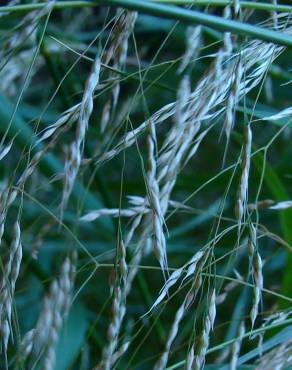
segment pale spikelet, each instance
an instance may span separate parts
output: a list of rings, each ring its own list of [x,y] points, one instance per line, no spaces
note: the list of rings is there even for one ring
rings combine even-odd
[[[0,294],[0,318],[2,343],[2,347],[4,355],[6,356],[7,352],[9,338],[11,334],[11,330],[12,310],[14,297],[15,285],[19,274],[22,257],[22,248],[20,236],[20,227],[18,221],[14,224],[14,231],[13,240],[10,247],[8,259],[3,268],[3,275],[1,283]]]
[[[1,147],[0,150],[0,160],[2,160],[9,152],[13,144],[13,141],[10,142],[10,143],[6,145]]]
[[[22,188],[31,175],[34,173],[37,168],[39,163],[50,147],[53,146],[61,132],[65,129],[72,123],[76,116],[78,105],[76,105],[64,113],[56,123],[48,128],[48,131],[45,131],[41,137],[37,142],[36,145],[39,145],[43,141],[50,138],[50,141],[44,146],[40,145],[40,149],[34,154],[26,167],[20,176],[17,182],[17,188]],[[6,215],[10,206],[12,205],[16,198],[19,191],[18,189],[12,189],[9,185],[3,192],[0,201],[0,243],[1,245],[1,240],[4,230],[4,226]]]
[[[257,248],[257,231],[253,223],[251,223],[249,228],[249,232],[248,249],[249,257],[251,265],[252,265],[252,260],[254,256],[255,251]]]
[[[102,359],[99,365],[98,365],[93,369],[97,370],[109,370],[112,368],[113,362],[114,357],[113,356],[117,349],[118,343],[118,338],[121,326],[126,312],[126,308],[123,297],[123,294],[120,287],[116,286],[114,290],[114,295],[112,305],[112,317],[111,322],[109,326],[107,335],[108,343],[103,349],[102,355]]]
[[[112,67],[116,69],[121,69],[124,67],[126,60],[128,48],[128,42],[134,27],[137,16],[137,13],[118,8],[116,12],[117,20],[111,32],[111,39],[108,47],[102,57],[102,62],[107,65],[111,64]],[[108,125],[113,111],[115,110],[118,101],[120,90],[120,84],[118,80],[113,86],[109,95],[111,95],[110,99],[104,104],[100,125],[101,132],[104,132]],[[115,78],[116,74],[111,70],[109,77],[111,79]]]
[[[218,51],[217,57],[215,61],[215,69],[216,77],[221,77],[219,76],[223,73],[224,67],[223,62],[229,58],[233,50],[232,34],[229,32],[225,32],[223,38],[223,48]],[[231,9],[230,5],[229,5],[224,8],[223,14],[224,18],[228,19],[231,18]]]
[[[221,294],[216,296],[216,304],[217,306],[223,303],[226,299],[228,295],[232,290],[238,286],[239,282],[239,281],[243,281],[243,277],[237,272],[235,270],[236,278],[237,276],[237,281],[230,281],[224,288]]]
[[[154,234],[154,251],[162,269],[167,271],[167,265],[166,244],[163,227],[164,223],[164,217],[163,212],[161,208],[160,197],[160,192],[159,185],[157,179],[157,166],[156,153],[157,147],[155,126],[153,122],[150,122],[148,140],[148,163],[149,169],[147,173],[147,182],[149,194],[149,202],[152,213]]]
[[[223,54],[225,57],[229,57],[233,49],[232,36],[230,32],[225,32],[224,35],[223,41],[224,45],[224,49]],[[231,18],[231,8],[232,7],[228,6],[224,8],[223,14],[224,18],[229,19]],[[220,54],[220,51],[219,52]]]
[[[285,201],[279,202],[269,207],[269,209],[275,210],[279,210],[291,208],[292,206],[292,201],[290,200]]]
[[[61,214],[62,214],[66,206],[73,188],[79,169],[82,160],[85,137],[89,122],[93,109],[93,98],[94,92],[99,82],[100,68],[100,60],[97,56],[94,62],[89,76],[86,82],[85,88],[82,100],[81,102],[75,141],[71,144],[70,149],[69,157],[65,165],[65,180],[63,193],[61,205]]]
[[[35,333],[35,329],[32,329],[26,333],[22,339],[20,346],[20,351],[19,351],[22,358],[20,359],[24,361],[31,352],[33,344],[33,340]]]
[[[123,343],[117,351],[113,354],[112,359],[112,363],[116,363],[119,359],[128,349],[131,343],[132,342],[128,341],[124,343]]]
[[[7,5],[12,6],[16,5],[21,1],[19,0],[9,0]],[[9,14],[11,13],[9,12],[0,12],[0,18]]]
[[[43,364],[42,368],[46,370],[53,370],[55,365],[55,346],[59,336],[62,325],[70,307],[73,284],[74,267],[70,259],[66,258],[63,263],[61,268],[60,277],[52,282],[49,293],[44,299],[41,311],[37,322],[35,328],[24,336],[22,343],[22,347],[24,351],[23,355],[24,359],[29,358],[31,367],[40,357]]]
[[[13,32],[12,36],[9,37],[6,41],[6,45],[0,53],[1,60],[5,60],[5,56],[13,50],[18,48],[23,45],[28,38],[33,38],[33,43],[35,43],[36,31],[37,30],[36,26],[42,17],[51,12],[51,11],[56,0],[50,0],[42,9],[31,12],[25,16],[18,27],[17,31]]]
[[[288,369],[291,367],[292,363],[292,341],[290,340],[289,340],[284,343],[278,346],[261,357],[256,367],[255,366],[255,370],[277,370]]]
[[[240,60],[244,65],[244,75],[240,73],[242,80],[236,82],[239,86],[235,95],[237,100],[233,102],[236,105],[240,99],[244,97],[247,93],[261,82],[270,64],[285,48],[255,40],[242,47],[240,53],[234,53],[225,64],[225,68],[217,72],[217,64],[220,53],[215,61],[214,66],[199,82],[196,88],[190,95],[188,102],[188,111],[193,123],[204,122],[205,120],[209,122],[223,112],[226,108],[219,105],[224,103],[230,94],[230,90],[234,84],[234,72],[238,67]],[[166,121],[175,115],[177,102],[173,102],[166,105],[152,115],[149,119],[133,130],[128,132],[113,149],[106,152],[97,160],[97,164],[103,163],[111,159],[127,148],[135,144],[138,136],[145,131],[151,121],[156,125]]]
[[[111,216],[116,218],[119,217],[131,217],[135,216],[139,214],[143,214],[149,212],[149,208],[148,208],[142,206],[138,207],[134,207],[127,209],[106,209],[108,208],[92,211],[86,214],[80,218],[80,221],[85,222],[91,222],[102,216]]]
[[[190,81],[188,76],[183,78],[179,86],[178,93],[178,98],[176,108],[175,121],[173,126],[166,138],[159,155],[158,164],[159,164],[158,173],[158,179],[161,190],[161,207],[164,214],[168,210],[171,193],[176,182],[178,174],[188,161],[196,152],[200,144],[208,130],[197,136],[201,126],[201,119],[195,119],[195,112],[198,107],[194,107],[189,103],[190,95]]]
[[[119,264],[118,270],[116,271],[117,277],[113,288],[112,317],[108,328],[107,337],[108,341],[107,345],[103,348],[101,361],[94,369],[106,370],[110,370],[119,357],[125,353],[129,345],[130,344],[125,343],[118,348],[118,344],[119,335],[126,311],[126,302],[128,279],[128,268],[126,260],[126,246],[121,239],[117,252],[117,256]]]
[[[290,107],[283,110],[276,114],[262,118],[261,119],[261,120],[270,121],[275,121],[292,116],[292,107]]]
[[[1,247],[2,238],[4,233],[5,227],[5,222],[7,213],[9,193],[9,185],[8,187],[6,183],[3,188],[0,192],[0,245]]]
[[[149,226],[149,222],[145,222],[147,226],[144,230],[141,235],[135,252],[131,262],[132,267],[128,268],[126,261],[126,249],[132,239],[134,233],[140,224],[144,215],[140,214],[135,217],[129,230],[125,238],[125,242],[121,242],[119,253],[119,276],[117,280],[120,286],[114,285],[113,290],[112,318],[108,330],[108,344],[103,349],[101,362],[95,367],[95,370],[101,370],[110,369],[116,360],[126,352],[128,345],[122,344],[120,347],[118,340],[119,335],[126,311],[126,299],[131,290],[132,284],[138,270],[138,267],[143,256],[152,250],[152,244],[147,236],[150,232]]]
[[[251,203],[247,205],[247,209],[253,211],[257,209],[264,209],[268,208],[274,204],[275,204],[275,201],[270,199],[264,199],[266,200],[262,200],[255,203]]]
[[[180,163],[181,155],[178,159],[177,153],[184,141],[186,135],[184,131],[187,131],[188,126],[186,125],[186,121],[189,115],[188,108],[189,110],[188,103],[190,96],[191,91],[190,80],[189,76],[185,76],[181,81],[178,89],[177,96],[177,100],[176,109],[174,117],[174,124],[165,139],[162,147],[159,153],[158,163],[159,165],[158,177],[158,181],[161,183],[164,178],[169,174],[170,168],[176,159],[176,164],[175,168],[177,168],[177,163]]]
[[[251,153],[252,137],[252,133],[250,125],[245,126],[245,142],[242,161],[241,166],[242,172],[238,192],[237,200],[235,208],[235,213],[240,227],[245,214],[246,213],[248,196],[248,183],[250,168]]]
[[[208,309],[203,325],[203,329],[199,337],[192,366],[193,370],[201,370],[204,366],[206,353],[209,346],[209,342],[210,334],[213,329],[213,327],[216,315],[216,293],[214,288],[209,296],[208,301]]]
[[[258,345],[259,356],[261,357],[263,353],[263,346],[264,336],[266,332],[266,328],[270,326],[271,325],[278,325],[283,322],[292,315],[292,311],[290,310],[286,310],[288,311],[284,311],[276,312],[264,318],[263,321],[264,321],[261,326],[261,330],[257,335],[253,335],[253,339],[256,336],[259,336]]]
[[[225,154],[230,140],[230,138],[231,132],[234,126],[235,118],[235,112],[237,104],[239,100],[239,94],[240,84],[242,80],[243,73],[243,69],[241,61],[239,60],[237,65],[235,68],[232,78],[231,88],[230,93],[227,100],[226,107],[226,117],[224,123],[224,129],[226,137],[226,145]]]
[[[263,283],[262,264],[262,260],[259,253],[255,251],[252,263],[252,273],[254,282],[253,295],[253,303],[252,308],[250,313],[252,328],[253,328],[256,319],[258,314],[260,302],[261,300],[261,295],[263,287]]]
[[[191,27],[187,27],[186,34],[186,42],[187,44],[185,54],[184,54],[180,64],[177,71],[178,73],[182,73],[186,68],[188,66],[197,58],[201,44],[201,39],[202,27],[200,26],[194,26],[196,27],[189,26]]]
[[[242,321],[239,326],[238,328],[237,339],[233,342],[232,346],[231,353],[230,370],[236,370],[237,368],[237,364],[240,353],[241,346],[243,337],[245,333],[245,328],[244,321]]]
[[[0,90],[7,96],[12,96],[12,97],[16,95],[19,87],[19,84],[23,84],[26,76],[23,72],[28,69],[31,62],[32,56],[35,50],[35,45],[32,45],[28,50],[24,50],[17,53],[17,57],[10,58],[9,63],[6,63],[4,67],[0,69]],[[34,67],[31,71],[30,75],[30,79],[36,74],[39,69],[43,66],[44,62],[42,58],[38,58],[35,62]]]
[[[40,137],[39,138],[36,142],[36,144],[39,144],[48,139],[52,137],[56,132],[58,130],[63,126],[65,125],[70,127],[72,123],[76,121],[77,120],[80,113],[79,114],[80,111],[81,103],[78,103],[67,110],[61,114],[57,121],[53,124],[47,127],[42,131],[39,133]]]
[[[278,27],[278,16],[276,11],[272,11],[271,13],[273,21],[273,25],[276,30]],[[274,5],[277,5],[277,0],[272,0],[272,4]]]
[[[180,268],[172,272],[171,274],[165,283],[159,294],[158,298],[157,298],[152,306],[149,311],[150,312],[162,302],[164,298],[168,295],[169,289],[178,282],[179,279],[183,277],[182,283],[183,282],[195,273],[197,265],[201,259],[203,259],[207,253],[208,254],[206,250],[200,250],[184,265]]]
[[[28,178],[29,178],[37,167],[38,164],[40,160],[43,155],[44,154],[42,150],[39,150],[32,158],[32,159],[26,168],[21,175],[18,181],[17,180],[17,185],[19,188],[23,187]],[[12,194],[14,193],[12,193],[9,200],[9,203],[12,203],[14,200]]]
[[[163,354],[161,356],[154,366],[154,370],[164,370],[166,367],[171,347],[174,340],[175,339],[178,332],[180,322],[182,321],[184,315],[193,299],[194,299],[194,294],[191,289],[187,294],[182,304],[179,308],[175,315],[174,321],[168,334],[166,343]]]
[[[54,219],[52,219],[45,223],[44,223],[35,237],[31,247],[31,254],[32,258],[36,259],[38,258],[38,254],[41,247],[42,246],[46,235],[51,229],[55,223],[57,221]]]
[[[186,361],[185,369],[188,370],[192,370],[193,368],[193,364],[195,356],[195,352],[193,344],[190,349],[188,351]]]
[[[238,15],[240,11],[241,7],[240,6],[240,0],[233,0],[233,4],[235,15]]]

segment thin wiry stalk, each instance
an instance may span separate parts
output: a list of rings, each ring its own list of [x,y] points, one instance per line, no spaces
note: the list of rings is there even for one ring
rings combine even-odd
[[[259,10],[273,11],[284,12],[292,12],[292,8],[290,5],[280,4],[272,3],[267,2],[243,1],[240,0],[240,8]],[[230,0],[194,0],[173,0],[150,0],[153,2],[161,3],[182,5],[203,6],[222,6],[224,7],[230,4]],[[8,5],[0,7],[0,12],[6,13],[17,13],[30,12],[30,11],[42,8],[47,4],[40,2],[39,3],[35,3],[15,5]],[[61,9],[90,8],[99,6],[99,3],[96,1],[81,1],[75,0],[71,1],[59,1],[54,4],[54,9]]]

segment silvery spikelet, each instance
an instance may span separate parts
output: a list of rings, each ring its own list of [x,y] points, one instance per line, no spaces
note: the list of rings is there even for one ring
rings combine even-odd
[[[242,321],[239,326],[238,329],[237,338],[232,345],[231,353],[230,370],[236,370],[237,368],[238,358],[239,358],[242,340],[245,333],[245,328],[244,321]]]
[[[94,92],[99,82],[100,68],[100,60],[98,56],[97,56],[94,62],[89,76],[86,82],[85,88],[83,96],[81,103],[76,132],[75,142],[71,143],[69,157],[65,165],[65,181],[62,199],[61,208],[61,214],[62,214],[66,206],[77,176],[82,159],[86,133],[91,115],[93,110],[93,98]]]
[[[8,342],[11,335],[12,319],[12,309],[14,302],[14,295],[16,282],[19,274],[22,257],[22,248],[20,234],[20,226],[18,220],[14,226],[14,233],[7,260],[3,268],[3,275],[1,283],[0,292],[0,322],[1,328],[2,346],[3,352],[6,358],[7,354]]]
[[[203,326],[203,330],[199,337],[194,360],[193,365],[192,365],[194,370],[199,370],[203,368],[205,362],[205,358],[207,350],[209,346],[209,342],[210,334],[213,329],[213,327],[216,315],[216,296],[215,289],[213,289],[209,297],[208,311],[204,320]]]
[[[250,125],[247,125],[245,129],[245,142],[242,161],[241,167],[242,171],[238,192],[237,200],[235,210],[236,215],[239,225],[240,226],[245,214],[247,205],[248,197],[248,183],[250,168],[251,153],[252,137],[252,133]]]
[[[116,69],[123,69],[125,64],[128,50],[128,45],[129,39],[134,28],[135,23],[138,13],[118,8],[116,12],[117,20],[111,32],[111,39],[107,48],[102,56],[102,62],[107,65],[111,64],[112,67]],[[112,88],[110,94],[110,98],[104,105],[100,122],[100,126],[101,132],[104,132],[108,125],[111,118],[111,116],[117,105],[120,92],[120,84],[117,79]],[[117,76],[115,72],[111,71],[108,78],[114,78]]]
[[[178,73],[182,73],[197,57],[199,52],[199,49],[201,45],[201,40],[202,26],[198,25],[200,26],[194,26],[196,27],[189,26],[186,31],[186,44],[187,42],[186,50],[184,54],[180,64],[177,71]]]
[[[221,114],[226,110],[226,106],[219,106],[225,102],[230,94],[230,90],[234,82],[234,71],[240,60],[244,61],[244,74],[241,73],[241,82],[237,81],[238,86],[237,90],[235,105],[252,89],[260,83],[271,63],[285,48],[281,47],[265,42],[254,40],[242,46],[240,53],[234,51],[224,68],[218,72],[217,64],[221,54],[219,53],[214,64],[214,68],[210,69],[208,73],[201,79],[194,90],[190,95],[188,102],[188,111],[194,123],[209,121]],[[128,132],[124,136],[115,147],[104,153],[97,161],[99,165],[113,158],[122,151],[136,143],[137,137],[143,133],[149,127],[149,122],[153,121],[155,125],[159,125],[175,115],[176,111],[177,101],[166,105],[153,114],[149,119],[141,124],[136,128]]]
[[[253,329],[253,327],[258,314],[262,293],[263,286],[262,261],[260,254],[259,254],[257,250],[254,254],[252,262],[252,274],[254,282],[253,295],[253,301],[252,308],[250,314],[251,321]]]
[[[161,267],[163,271],[167,270],[166,242],[163,229],[164,223],[164,219],[163,212],[161,208],[160,197],[160,192],[159,185],[157,179],[157,163],[156,154],[157,146],[155,125],[151,121],[149,126],[148,145],[148,153],[149,157],[148,162],[149,169],[147,173],[147,182],[149,194],[149,199],[150,209],[152,210],[154,237],[154,251],[157,257]]]
[[[61,268],[60,276],[51,283],[50,289],[48,295],[44,297],[43,304],[35,328],[26,333],[22,341],[23,356],[23,360],[29,358],[29,366],[34,366],[36,361],[41,361],[43,370],[53,370],[55,365],[55,346],[57,341],[65,318],[68,312],[71,302],[71,296],[73,285],[73,280],[75,269],[70,259],[67,257],[64,261]]]

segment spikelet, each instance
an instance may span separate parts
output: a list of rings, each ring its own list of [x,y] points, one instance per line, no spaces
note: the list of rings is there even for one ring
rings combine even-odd
[[[223,72],[223,65],[224,61],[228,59],[233,51],[233,47],[232,36],[230,32],[226,32],[224,33],[223,42],[223,48],[219,50],[217,57],[215,61],[215,69],[216,77],[220,77],[220,76]],[[223,15],[225,19],[227,19],[231,18],[231,9],[230,5],[229,5],[224,8]]]
[[[230,135],[234,125],[235,117],[235,111],[237,104],[239,100],[239,92],[240,86],[242,79],[243,73],[243,69],[241,61],[239,59],[238,63],[235,68],[234,72],[232,76],[232,80],[231,84],[230,93],[227,100],[226,107],[226,117],[224,123],[224,129],[226,137],[226,143],[225,156],[227,150],[230,139]]]
[[[208,309],[203,325],[203,329],[199,337],[196,349],[194,352],[194,346],[191,347],[191,353],[195,352],[195,356],[190,356],[191,360],[193,357],[193,361],[191,364],[189,359],[187,362],[189,363],[187,367],[191,369],[198,370],[202,369],[204,366],[206,353],[209,346],[209,340],[210,334],[213,329],[213,327],[216,315],[216,295],[214,288],[209,296],[208,303]]]
[[[12,140],[10,143],[6,145],[1,147],[0,150],[0,160],[2,160],[9,152],[12,146],[13,142]]]
[[[250,313],[252,328],[253,328],[256,319],[258,314],[260,302],[261,300],[261,295],[263,287],[263,283],[262,264],[262,260],[260,254],[256,251],[254,254],[252,262],[252,273],[254,281],[253,296],[253,303],[252,308]]]
[[[116,218],[119,217],[131,217],[135,216],[139,214],[143,214],[149,212],[149,208],[143,207],[144,206],[140,206],[138,207],[134,207],[127,209],[101,209],[89,212],[80,218],[80,221],[85,222],[91,222],[103,216],[111,216]]]
[[[241,167],[242,171],[238,192],[237,200],[235,210],[235,212],[239,226],[239,228],[246,212],[248,197],[248,183],[250,167],[251,154],[252,136],[252,132],[250,126],[251,125],[247,125],[245,129],[245,143],[242,161]]]
[[[268,208],[274,210],[279,210],[291,208],[292,206],[292,201],[290,200],[286,200],[288,201],[277,202],[279,203],[273,204],[273,205]]]
[[[71,144],[69,158],[66,162],[65,167],[65,180],[63,193],[61,205],[61,214],[62,214],[67,204],[77,176],[81,162],[82,158],[86,132],[88,127],[89,122],[93,109],[93,98],[94,92],[99,82],[100,68],[100,60],[97,56],[94,62],[89,76],[87,80],[80,108],[75,141]]]
[[[261,118],[261,120],[268,121],[275,121],[292,116],[292,107],[289,107],[273,115]]]
[[[126,307],[124,301],[123,293],[120,287],[116,286],[114,289],[114,293],[112,305],[112,318],[109,326],[107,335],[108,343],[103,349],[101,362],[93,370],[110,370],[112,367],[114,358],[114,354],[118,352],[117,350],[118,342],[118,338],[120,330],[126,311]],[[121,355],[124,353],[122,351]]]
[[[182,283],[192,276],[196,271],[197,266],[199,262],[206,258],[206,255],[208,255],[208,252],[204,250],[200,250],[184,265],[180,268],[172,272],[171,274],[160,291],[158,298],[157,298],[152,306],[149,311],[150,312],[161,303],[166,296],[167,296],[170,289],[173,285],[174,286],[183,276]]]
[[[149,157],[148,162],[149,169],[147,173],[147,182],[149,194],[149,200],[150,208],[152,211],[153,222],[154,236],[154,250],[163,272],[167,270],[167,265],[166,244],[163,227],[164,223],[164,219],[163,212],[161,208],[160,197],[160,191],[157,179],[157,175],[156,150],[157,146],[155,125],[151,121],[149,126],[148,147],[148,153]]]
[[[233,342],[232,346],[231,353],[230,370],[236,370],[237,368],[237,364],[240,353],[240,350],[243,337],[245,333],[245,328],[244,321],[242,321],[239,326],[238,328],[237,339]]]
[[[194,27],[190,26],[191,27],[187,27],[186,34],[186,42],[187,44],[185,53],[178,68],[177,73],[182,73],[192,62],[194,60],[197,58],[201,44],[201,38],[202,28],[203,27],[199,26]]]
[[[5,60],[5,56],[9,54],[12,50],[17,49],[29,38],[34,38],[36,35],[36,26],[42,17],[48,14],[52,11],[55,0],[50,0],[42,9],[31,12],[25,16],[18,27],[18,30],[14,32],[9,38],[7,38],[5,47],[1,50],[0,54],[1,60]]]
[[[252,276],[254,282],[253,293],[253,302],[250,314],[252,329],[258,314],[261,297],[263,286],[262,262],[261,257],[258,251],[257,242],[257,231],[254,225],[251,223],[250,225],[249,234],[248,251],[249,255],[250,265]]]
[[[39,133],[39,137],[36,142],[36,144],[39,144],[49,139],[51,139],[56,132],[66,124],[67,128],[71,126],[71,124],[77,120],[80,113],[81,103],[78,103],[67,110],[61,114],[57,121],[47,127]]]
[[[226,299],[228,295],[233,289],[237,287],[239,283],[237,282],[239,281],[243,281],[243,277],[237,272],[235,271],[236,276],[238,280],[238,281],[230,281],[224,288],[222,293],[216,297],[216,304],[217,306],[223,303]]]
[[[200,80],[195,89],[190,95],[188,102],[188,109],[189,115],[195,124],[199,122],[210,121],[225,111],[226,107],[219,106],[224,103],[230,94],[231,89],[234,84],[234,72],[239,65],[240,61],[244,62],[244,76],[241,72],[241,81],[237,80],[235,85],[237,85],[234,104],[237,104],[240,99],[244,97],[247,93],[261,82],[270,64],[285,48],[264,42],[255,40],[244,45],[239,53],[234,52],[227,62],[225,62],[225,68],[218,71],[217,65],[223,65],[218,62],[221,54],[219,53],[214,64],[214,68],[211,68],[207,74]],[[177,101],[166,105],[156,112],[146,121],[136,128],[126,133],[122,139],[118,142],[114,148],[102,154],[97,160],[97,164],[99,165],[111,159],[127,148],[132,146],[136,141],[138,136],[142,134],[148,127],[151,121],[156,125],[158,125],[175,115],[177,110]]]
[[[271,12],[273,23],[274,28],[277,29],[278,27],[278,16],[276,11],[273,11]],[[272,4],[275,5],[277,5],[277,0],[272,0]]]
[[[137,16],[137,13],[118,8],[116,12],[117,20],[111,32],[111,39],[108,47],[105,52],[102,56],[102,62],[108,66],[111,62],[112,67],[116,69],[120,69],[124,67],[126,60],[128,48],[128,43],[129,39],[134,27]],[[110,92],[111,98],[107,100],[104,106],[100,123],[101,132],[104,132],[108,125],[111,117],[112,112],[115,110],[118,101],[120,90],[120,85],[118,80],[114,85]],[[115,74],[112,70],[109,75],[110,80],[111,79],[115,78]]]
[[[40,314],[38,320],[34,329],[25,334],[22,342],[23,354],[22,353],[24,359],[29,358],[30,364],[29,366],[34,366],[35,361],[42,360],[42,368],[46,370],[53,370],[55,365],[55,346],[59,336],[60,331],[69,309],[71,302],[71,296],[73,285],[73,278],[75,270],[71,260],[67,257],[64,261],[61,268],[60,277],[51,283],[49,294],[45,296]]]
[[[164,370],[166,367],[172,344],[174,341],[178,332],[179,326],[186,312],[194,300],[200,288],[202,283],[202,279],[199,271],[198,273],[195,274],[194,281],[191,288],[187,293],[181,305],[175,315],[173,323],[169,332],[163,354],[161,356],[155,365],[154,370]]]
[[[278,346],[261,357],[256,367],[255,366],[255,370],[263,370],[261,369],[270,370],[278,370],[287,369],[291,367],[292,363],[292,342],[291,340],[287,340],[286,342]]]
[[[12,6],[16,5],[21,1],[19,0],[9,0],[7,5]],[[0,12],[0,18],[3,16],[5,16],[9,14],[10,12],[8,11],[6,12]]]
[[[13,240],[10,247],[8,259],[3,268],[3,275],[1,283],[0,294],[0,321],[1,329],[2,349],[6,359],[7,354],[8,342],[11,335],[11,329],[12,311],[15,287],[16,282],[19,274],[22,257],[22,248],[20,236],[20,227],[18,221],[14,224],[14,231]]]
[[[241,7],[240,6],[240,0],[233,0],[233,4],[235,15],[238,15],[240,11]]]
[[[107,345],[103,348],[101,362],[93,369],[98,370],[110,370],[115,362],[125,353],[129,345],[127,342],[118,347],[118,342],[120,330],[126,313],[126,302],[128,279],[128,266],[126,260],[126,246],[121,239],[118,249],[117,254],[119,266],[116,272],[117,275],[114,287],[113,288],[112,317],[108,328],[107,337],[108,341]]]

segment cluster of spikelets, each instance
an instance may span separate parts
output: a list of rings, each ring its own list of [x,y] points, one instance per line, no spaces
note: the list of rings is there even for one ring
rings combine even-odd
[[[35,149],[26,167],[14,183],[8,182],[2,190],[0,200],[0,240],[4,234],[8,212],[15,200],[21,198],[21,192],[30,177],[36,172],[40,162],[66,130],[73,130],[76,135],[70,145],[62,176],[64,185],[59,211],[61,221],[82,166],[92,162],[97,168],[135,144],[143,133],[147,138],[147,169],[145,173],[145,194],[128,195],[129,207],[124,209],[119,207],[94,209],[79,218],[82,223],[92,222],[98,218],[105,216],[131,219],[126,233],[119,236],[117,242],[115,275],[110,287],[112,295],[112,313],[107,332],[107,342],[103,349],[100,361],[94,369],[110,370],[127,351],[131,340],[121,340],[122,328],[127,312],[127,299],[143,257],[151,253],[155,255],[163,274],[164,284],[146,317],[155,313],[156,308],[171,296],[171,287],[188,287],[184,297],[173,318],[162,353],[154,365],[155,370],[165,369],[181,323],[189,310],[196,311],[196,302],[204,300],[206,309],[196,330],[197,318],[193,322],[194,332],[185,356],[185,369],[203,369],[216,317],[216,306],[222,303],[237,283],[231,282],[220,295],[216,288],[216,281],[208,275],[213,258],[213,249],[221,236],[217,235],[196,253],[181,267],[171,272],[168,265],[166,216],[169,212],[186,206],[171,199],[173,190],[181,171],[193,157],[211,129],[224,117],[223,131],[226,137],[226,154],[235,120],[235,113],[238,103],[255,87],[261,83],[271,63],[285,48],[257,40],[244,43],[239,51],[233,43],[236,41],[230,33],[224,33],[223,45],[214,56],[213,64],[193,88],[190,76],[193,62],[198,57],[202,41],[200,26],[186,28],[186,50],[177,71],[180,77],[176,100],[162,107],[134,129],[129,130],[114,146],[101,152],[97,150],[94,158],[83,158],[87,132],[95,101],[95,93],[100,87],[100,73],[103,65],[112,66],[107,77],[112,83],[102,110],[100,131],[105,135],[105,144],[110,144],[110,137],[116,128],[113,118],[119,101],[120,84],[114,69],[123,69],[126,63],[128,46],[137,18],[137,13],[118,9],[108,41],[102,53],[97,55],[85,84],[81,101],[62,113],[57,121],[38,134]],[[63,324],[70,308],[74,286],[75,256],[65,258],[60,269],[59,277],[53,280],[43,302],[35,327],[24,335],[21,341],[19,360],[32,368],[39,360],[43,369],[54,369],[56,344]],[[241,174],[235,205],[239,244],[242,240],[244,228],[248,227],[249,232],[247,253],[250,261],[250,273],[253,289],[253,300],[250,310],[251,328],[255,325],[260,308],[262,291],[264,286],[262,269],[263,263],[258,247],[258,224],[252,220],[248,203],[248,186],[252,149],[252,123],[245,126],[244,141],[240,160]],[[9,339],[13,340],[13,307],[15,286],[21,267],[22,256],[20,212],[14,226],[13,238],[8,249],[7,257],[2,263],[2,273],[0,289],[0,319],[2,352],[6,362]],[[40,11],[32,12],[25,17],[19,31],[7,40],[7,51],[17,48],[28,36],[33,37],[36,21],[51,12],[53,0]],[[291,342],[281,345],[261,358],[258,368],[275,369],[291,362]],[[236,369],[242,341],[245,337],[245,322],[240,322],[238,333],[230,348],[230,369]],[[2,86],[6,90],[13,79],[19,77],[20,66],[11,65],[11,70]],[[163,139],[158,141],[158,127],[168,121],[173,123]],[[275,18],[278,29],[289,33],[286,16]],[[0,160],[4,160],[14,146],[12,141],[0,148]],[[268,119],[275,120],[288,116],[292,113],[290,108]],[[227,18],[231,18],[232,8],[227,6],[223,15]],[[234,1],[235,15],[241,11],[239,1]],[[135,248],[130,259],[128,253],[129,247],[135,240]],[[23,51],[16,63],[24,61],[26,56]],[[283,208],[291,206],[287,201]],[[270,207],[277,210],[277,204]],[[244,280],[238,275],[238,281]]]

